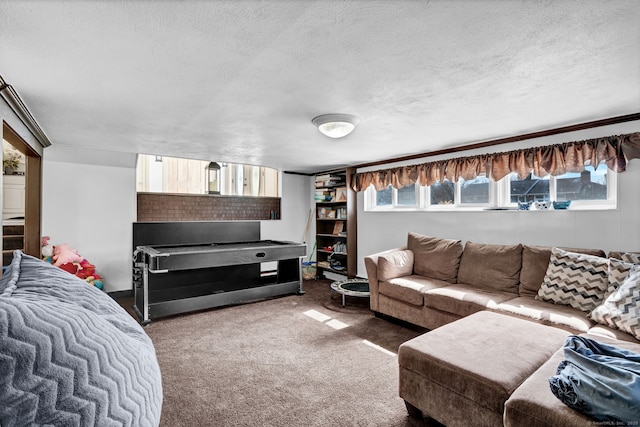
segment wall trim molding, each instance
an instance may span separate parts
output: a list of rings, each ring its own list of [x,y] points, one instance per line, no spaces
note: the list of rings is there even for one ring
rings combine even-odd
[[[107,293],[110,297],[116,300],[122,298],[134,297],[134,292],[133,288],[129,290],[124,290],[108,292]]]
[[[0,76],[0,95],[5,102],[23,123],[36,139],[43,148],[51,146],[51,142],[32,114],[15,89]]]
[[[377,166],[406,161],[447,154],[510,143],[565,133],[611,125],[632,121],[640,120],[640,112],[591,121],[545,130],[507,137],[476,143],[468,144],[450,148],[415,154],[383,160],[354,165],[357,169],[368,167]]]

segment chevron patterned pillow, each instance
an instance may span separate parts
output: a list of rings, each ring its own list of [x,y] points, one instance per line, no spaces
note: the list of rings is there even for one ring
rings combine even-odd
[[[615,290],[619,288],[626,278],[628,274],[631,269],[635,264],[630,262],[626,262],[619,259],[614,258],[610,258],[609,263],[608,280],[609,284],[606,292],[604,298],[605,299],[612,294]]]
[[[629,272],[626,278],[620,287],[605,300],[603,304],[595,308],[589,315],[590,318],[597,322],[628,333],[640,340],[640,266],[634,266]]]
[[[553,247],[548,267],[543,282],[536,299],[563,305],[567,305],[585,312],[589,312],[598,306],[603,300],[608,287],[608,259],[590,255],[571,252]]]
[[[640,253],[628,252],[624,252],[626,253],[622,253],[621,258],[622,260],[627,262],[636,264],[640,264]]]

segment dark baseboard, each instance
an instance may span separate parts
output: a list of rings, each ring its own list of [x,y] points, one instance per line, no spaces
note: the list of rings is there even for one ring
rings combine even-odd
[[[116,291],[112,292],[108,292],[108,295],[114,299],[126,298],[134,296],[133,289],[129,289],[131,290]]]

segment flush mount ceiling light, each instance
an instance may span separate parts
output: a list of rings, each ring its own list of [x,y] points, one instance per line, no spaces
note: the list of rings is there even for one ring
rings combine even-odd
[[[357,116],[346,114],[326,114],[315,117],[312,122],[319,130],[323,134],[331,138],[340,138],[345,136],[352,132],[359,121]]]

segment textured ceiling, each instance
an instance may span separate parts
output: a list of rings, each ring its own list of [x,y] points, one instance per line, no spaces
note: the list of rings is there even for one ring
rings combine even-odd
[[[373,0],[337,1],[10,1],[0,0],[0,75],[17,90],[54,145],[80,147],[265,165],[291,171],[311,172],[450,147],[640,111],[640,2],[636,0],[517,1],[513,0],[395,1]],[[357,114],[362,122],[350,136],[333,141],[314,129],[310,119],[325,112]]]

